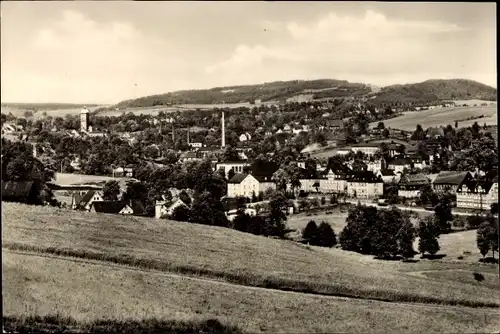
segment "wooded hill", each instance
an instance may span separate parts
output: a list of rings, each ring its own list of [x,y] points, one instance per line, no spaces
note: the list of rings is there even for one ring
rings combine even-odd
[[[302,94],[311,94],[314,98],[329,97],[359,96],[367,94],[371,92],[370,86],[360,83],[351,83],[343,80],[323,79],[306,81],[302,80],[286,81],[279,81],[255,85],[231,86],[199,90],[186,90],[162,94],[143,97],[136,99],[123,101],[117,104],[116,107],[149,107],[158,105],[181,104],[210,104],[231,103],[243,103],[254,102],[255,100],[268,101],[278,101]]]
[[[320,80],[309,80],[279,81],[255,85],[230,86],[199,90],[186,90],[144,97],[120,102],[115,107],[125,108],[138,107],[148,107],[164,105],[191,104],[252,103],[256,100],[267,101],[282,101],[298,95],[305,94],[312,96],[312,99],[350,97],[370,97],[370,104],[379,105],[385,104],[396,105],[423,104],[446,100],[463,100],[467,99],[496,100],[497,89],[475,81],[463,79],[441,80],[428,80],[420,83],[412,84],[387,86],[377,92],[373,91],[370,85],[359,83],[351,83],[345,80],[324,79]]]
[[[481,100],[496,101],[497,89],[472,80],[460,79],[443,80],[441,79],[434,79],[414,84],[394,85],[383,87],[377,94],[373,94],[374,98],[370,101],[375,105],[386,104],[396,104],[405,105],[409,104],[430,103],[446,100],[461,100],[476,99]]]

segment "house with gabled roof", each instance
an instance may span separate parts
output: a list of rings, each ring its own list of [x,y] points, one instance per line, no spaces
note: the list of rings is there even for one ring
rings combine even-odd
[[[256,196],[264,192],[269,189],[276,189],[276,185],[272,178],[278,167],[275,163],[258,161],[253,163],[250,167],[249,174],[243,173],[236,174],[232,179],[228,181],[227,187],[227,197],[237,197],[241,196],[251,198],[255,194]]]
[[[5,181],[1,180],[1,200],[7,202],[16,202],[30,204],[35,204],[39,202],[38,197],[38,193],[36,184],[32,181]]]
[[[218,162],[216,165],[216,170],[220,170],[220,169],[224,170],[224,172],[227,179],[229,172],[232,168],[235,174],[238,173],[242,173],[244,172],[244,168],[249,166],[251,165],[248,161],[244,160],[234,160],[236,161],[232,161]]]
[[[400,178],[400,176],[395,173],[394,170],[388,169],[383,169],[379,171],[374,174],[378,175],[376,176],[381,178],[384,184],[386,184],[394,182],[399,182]]]
[[[405,169],[410,170],[412,167],[412,163],[410,159],[406,158],[397,158],[390,160],[388,163],[388,169],[392,169],[397,174],[402,174]]]
[[[457,206],[459,208],[472,209],[489,210],[493,203],[498,203],[498,176],[496,175],[493,179],[487,178],[475,179],[468,183],[464,183],[456,190]]]
[[[171,216],[174,212],[174,210],[178,207],[184,206],[188,209],[191,207],[179,198],[177,197],[171,200],[167,201],[166,200],[160,201],[156,201],[155,206],[155,218],[159,219],[165,216]]]
[[[417,198],[420,196],[420,192],[421,188],[425,186],[430,184],[430,180],[426,176],[422,174],[406,174],[402,175],[398,183],[398,196],[405,198]]]
[[[94,201],[90,206],[90,212],[99,213],[114,214],[127,215],[131,215],[135,213],[127,201]]]
[[[455,194],[458,188],[464,184],[468,184],[473,181],[471,173],[467,171],[441,171],[434,180],[432,184],[434,191],[439,192],[444,192],[448,190],[450,193]]]
[[[88,211],[91,209],[91,206],[93,202],[102,201],[104,201],[102,191],[94,190],[89,190],[82,196],[81,194],[77,193],[73,194],[71,207],[75,210]]]

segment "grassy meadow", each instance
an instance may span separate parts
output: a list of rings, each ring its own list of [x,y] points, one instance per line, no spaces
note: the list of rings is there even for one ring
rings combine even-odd
[[[454,126],[454,120],[464,119],[473,116],[477,116],[484,115],[484,117],[479,119],[464,121],[459,121],[458,127],[468,127],[477,122],[482,126],[485,122],[488,125],[497,125],[496,105],[492,106],[478,106],[474,107],[469,105],[468,107],[461,107],[439,108],[431,110],[418,111],[414,112],[405,112],[404,115],[383,121],[386,127],[410,131],[415,130],[417,124],[420,124],[423,128],[445,126],[449,124]],[[379,122],[370,123],[370,127],[376,127]]]
[[[447,307],[412,304],[401,304],[320,296],[246,287],[171,275],[162,272],[141,270],[97,262],[68,258],[52,258],[44,255],[22,254],[3,249],[3,308],[4,318],[25,318],[35,314],[41,317],[56,315],[61,319],[70,318],[69,325],[94,331],[100,326],[76,326],[80,324],[111,322],[126,329],[125,324],[142,330],[154,328],[174,332],[179,327],[187,328],[186,332],[195,332],[199,327],[206,328],[208,318],[213,329],[215,323],[219,333],[241,331],[250,333],[267,332],[277,333],[306,332],[490,332],[498,330],[500,323],[497,310],[460,307]],[[146,324],[141,327],[139,322],[145,319]],[[117,328],[108,325],[107,330]]]
[[[326,250],[314,247],[308,247],[292,242],[251,235],[228,229],[178,222],[135,217],[125,217],[69,211],[44,207],[34,207],[18,204],[2,203],[2,240],[4,249],[68,256],[93,260],[102,260],[143,269],[150,269],[220,280],[241,285],[307,292],[319,294],[402,302],[422,302],[453,305],[476,306],[489,306],[498,305],[500,301],[494,289],[480,283],[455,283],[451,289],[447,278],[433,279],[412,274],[412,272],[441,270],[443,266],[447,270],[477,271],[487,275],[496,274],[496,267],[491,265],[464,263],[447,263],[427,261],[408,263],[375,260],[371,257],[335,249]]]

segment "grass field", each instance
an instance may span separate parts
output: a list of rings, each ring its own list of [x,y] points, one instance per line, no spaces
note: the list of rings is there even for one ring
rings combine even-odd
[[[55,182],[61,185],[83,185],[87,184],[96,185],[104,185],[107,181],[114,180],[118,181],[122,189],[124,189],[127,181],[132,180],[134,178],[122,177],[116,177],[114,178],[110,176],[101,176],[80,174],[64,173],[56,173],[56,177]]]
[[[41,118],[44,112],[49,116],[56,117],[63,117],[67,115],[67,114],[72,115],[79,115],[81,111],[81,108],[67,108],[63,109],[56,109],[40,110],[33,114],[33,118]],[[24,113],[26,109],[15,107],[17,108],[11,107],[6,107],[2,106],[1,111],[2,114],[7,114],[10,112],[16,117],[24,117]],[[86,108],[91,112],[97,109],[103,107],[107,107],[104,105],[100,106],[95,106]]]
[[[494,106],[463,107],[443,108],[413,112],[407,112],[402,116],[386,120],[384,122],[385,127],[411,131],[415,130],[417,124],[420,124],[423,128],[445,126],[449,124],[454,126],[454,120],[464,119],[468,117],[484,115],[484,118],[466,121],[462,121],[458,123],[458,127],[466,127],[471,126],[475,121],[482,126],[485,122],[488,125],[497,125],[496,105]],[[377,126],[378,122],[374,122],[370,124],[370,128]]]
[[[72,259],[50,258],[36,255],[18,254],[3,249],[3,317],[18,317],[36,314],[42,316],[57,314],[61,317],[71,317],[77,322],[95,322],[104,318],[124,323],[127,318],[129,323],[150,318],[167,321],[173,319],[183,323],[200,323],[204,318],[216,319],[227,328],[236,325],[245,332],[299,333],[312,332],[470,332],[492,332],[499,329],[500,323],[497,310],[459,307],[445,307],[426,305],[411,305],[327,297],[244,287],[171,276],[164,273],[139,270],[101,263],[83,263]]]
[[[427,270],[473,270],[488,274],[495,273],[495,266],[469,263],[447,263],[427,261],[408,263],[375,260],[371,257],[334,249],[324,250],[313,247],[308,248],[290,241],[276,240],[238,232],[234,230],[177,222],[134,217],[125,217],[69,211],[44,207],[33,207],[17,204],[2,203],[2,243],[4,248],[33,251],[98,260],[105,260],[137,267],[219,279],[248,286],[267,287],[334,295],[395,301],[413,301],[478,306],[500,302],[495,291],[481,283],[469,284],[454,283],[453,290],[445,279],[430,279],[406,273]]]

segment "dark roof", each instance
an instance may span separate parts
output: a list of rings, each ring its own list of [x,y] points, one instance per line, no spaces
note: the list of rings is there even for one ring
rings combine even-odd
[[[444,137],[444,132],[443,128],[439,127],[432,127],[427,129],[426,134],[429,136],[440,136]]]
[[[437,176],[434,181],[433,183],[436,184],[443,184],[460,185],[470,173],[468,172],[446,171],[441,171]]]
[[[145,209],[143,203],[139,200],[135,199],[130,201],[130,207],[132,208],[134,215],[144,215],[145,213]]]
[[[260,182],[271,182],[272,177],[274,173],[278,170],[279,166],[273,162],[269,162],[257,161],[252,164],[250,168],[250,174]]]
[[[430,183],[430,181],[425,175],[421,174],[408,174],[402,176],[399,182],[400,185],[409,185],[414,186],[425,185]]]
[[[336,127],[343,128],[344,122],[343,124],[343,120],[335,119],[327,119],[325,122],[326,126],[332,127]]]
[[[350,176],[348,180],[348,182],[356,182],[375,183],[379,182],[381,183],[382,181],[378,179],[376,175],[371,171],[354,171]]]
[[[4,182],[3,179],[1,183],[2,185],[2,189],[1,196],[2,194],[2,199],[7,198],[25,198],[29,197],[31,192],[33,188],[34,182],[32,181],[10,181]]]
[[[406,158],[397,158],[392,160],[387,164],[390,165],[397,165],[402,166],[407,165],[411,165],[411,160]]]
[[[228,183],[232,183],[239,184],[240,183],[246,178],[247,174],[239,173],[237,174],[235,174],[228,182]]]
[[[383,175],[381,176],[395,176],[394,170],[388,169],[384,169],[379,172]]]
[[[118,214],[127,204],[126,202],[122,201],[96,201],[92,203],[92,207],[93,206],[95,211],[101,213]]]
[[[94,190],[90,190],[82,197],[81,198],[79,202],[77,202],[76,210],[81,208],[81,209],[85,208],[85,207],[92,198],[94,195],[96,191]]]
[[[486,180],[474,180],[465,185],[469,190],[469,192],[474,193],[478,193],[479,191],[479,187],[481,187],[484,192],[488,193],[491,188],[493,184],[493,182]],[[461,188],[456,191],[461,192]]]

